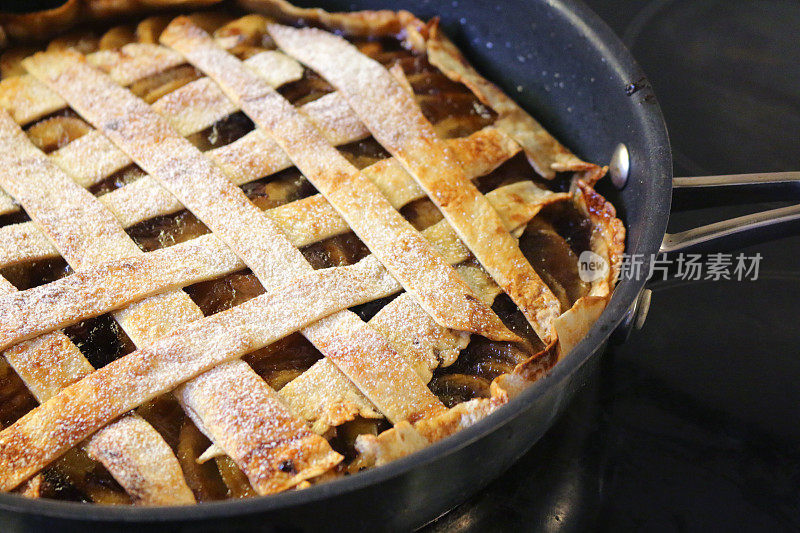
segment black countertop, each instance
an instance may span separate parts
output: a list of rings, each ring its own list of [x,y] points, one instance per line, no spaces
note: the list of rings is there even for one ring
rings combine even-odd
[[[676,280],[652,282],[653,301],[646,325],[623,345],[608,349],[597,381],[582,392],[558,424],[515,465],[481,493],[425,528],[430,532],[527,531],[531,530],[762,531],[800,531],[800,224],[796,224],[750,238],[727,240],[707,250],[762,255],[757,281],[687,282]],[[673,144],[676,176],[800,170],[800,1],[750,1],[592,0],[588,2],[623,39],[644,69],[662,105]],[[800,200],[800,189],[785,188],[776,199],[753,193],[730,195],[692,194],[674,198],[676,206],[669,229],[673,231]]]

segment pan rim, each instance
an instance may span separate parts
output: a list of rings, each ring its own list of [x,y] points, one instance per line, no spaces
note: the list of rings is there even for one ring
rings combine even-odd
[[[217,518],[242,517],[322,501],[332,496],[348,493],[389,480],[453,454],[488,435],[518,416],[553,387],[557,387],[568,379],[601,350],[643,288],[646,280],[621,280],[617,286],[608,305],[587,336],[546,376],[534,383],[518,396],[478,423],[424,449],[380,467],[302,490],[240,500],[226,500],[179,507],[160,506],[154,507],[115,506],[41,499],[30,499],[12,494],[0,494],[0,511],[14,514],[88,522],[114,522],[135,524],[200,521]],[[665,231],[670,210],[672,167],[670,144],[665,123],[657,101],[654,97],[648,106],[641,106],[640,119],[648,123],[651,149],[659,151],[664,159],[660,180],[656,185],[656,195],[661,201],[654,207],[649,225],[644,228],[637,242],[628,244],[628,248],[644,254],[645,260],[657,252]],[[639,79],[645,75],[623,43],[598,15],[580,0],[546,0],[548,7],[559,12],[581,31],[591,45],[602,52],[607,61],[622,79]]]

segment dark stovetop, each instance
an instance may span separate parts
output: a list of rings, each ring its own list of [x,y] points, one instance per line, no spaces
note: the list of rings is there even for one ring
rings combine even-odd
[[[800,530],[800,225],[796,225],[752,239],[723,242],[714,251],[763,255],[758,281],[689,283],[673,281],[653,283],[653,303],[644,329],[634,333],[625,345],[611,348],[604,358],[598,380],[581,393],[561,421],[512,468],[482,492],[425,529],[430,533],[546,530],[777,531]],[[800,1],[681,0],[591,0],[587,1],[624,40],[647,73],[661,104],[672,137],[676,176],[800,170]],[[705,194],[699,202],[675,202],[693,207],[673,214],[670,231],[798,201],[800,189],[787,189],[782,202],[747,203],[764,198],[739,194],[740,204],[710,207],[719,199]]]
[[[483,491],[424,529],[428,533],[554,530],[739,531],[800,531],[800,230],[800,224],[760,236],[766,243],[747,238],[720,244],[721,251],[763,255],[757,282],[653,283],[653,304],[643,331],[635,332],[625,345],[608,349],[597,380],[580,393],[559,423],[514,466]],[[676,176],[730,173],[800,170],[800,2],[793,0],[586,0],[625,41],[647,74],[664,110],[674,150]],[[787,190],[784,202],[748,203],[759,197],[740,195],[741,204],[719,207],[716,196],[702,195],[684,204],[705,207],[672,214],[671,231],[800,200],[800,190]],[[3,6],[26,7],[26,0],[7,0]]]

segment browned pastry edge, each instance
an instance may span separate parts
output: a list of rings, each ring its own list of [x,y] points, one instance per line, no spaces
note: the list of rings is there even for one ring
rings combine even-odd
[[[3,46],[14,43],[44,40],[49,39],[82,23],[98,22],[129,15],[140,15],[168,9],[186,9],[207,7],[218,3],[222,0],[67,0],[63,5],[51,9],[22,14],[0,13],[0,38]]]
[[[68,0],[61,6],[46,10],[20,14],[0,12],[0,45],[50,39],[80,24],[98,22],[130,15],[142,15],[168,10],[181,10],[203,8],[221,4],[223,0]],[[319,8],[309,9],[299,8],[281,0],[237,0],[237,4],[248,10],[272,16],[281,21],[302,19],[332,29],[342,31],[350,35],[369,36],[397,35],[409,26],[424,29],[425,24],[407,11],[396,12],[387,10],[344,13],[329,13]]]

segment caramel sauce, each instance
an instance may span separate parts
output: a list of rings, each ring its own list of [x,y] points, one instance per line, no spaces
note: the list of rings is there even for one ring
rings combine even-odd
[[[284,85],[278,89],[278,92],[294,105],[298,107],[315,100],[325,95],[334,91],[334,88],[326,81],[317,74],[305,68],[302,79]]]
[[[236,112],[220,120],[210,127],[187,138],[202,151],[206,151],[226,145],[237,140],[253,130],[254,126],[253,122],[243,112]]]
[[[72,273],[72,270],[63,258],[54,258],[16,265],[4,268],[0,270],[0,274],[5,278],[18,290],[25,290],[52,282],[62,278]]]
[[[5,427],[11,424],[37,405],[36,399],[33,396],[27,389],[23,381],[13,370],[4,359],[0,361],[0,427]]]
[[[185,210],[174,214],[157,217],[128,228],[127,233],[142,250],[146,252],[168,247],[179,243],[188,241],[210,232],[206,226],[191,213]]]
[[[317,192],[310,182],[305,179],[297,169],[291,168],[268,177],[243,185],[242,189],[248,197],[255,205],[264,210],[270,209],[311,196]]]
[[[131,183],[146,175],[144,171],[134,164],[133,164],[112,174],[103,180],[90,187],[89,191],[96,196],[101,196]]]
[[[83,355],[87,358],[94,368],[100,368],[126,354],[135,350],[135,346],[111,315],[106,314],[93,318],[88,319],[63,329],[64,332],[80,350]]]

